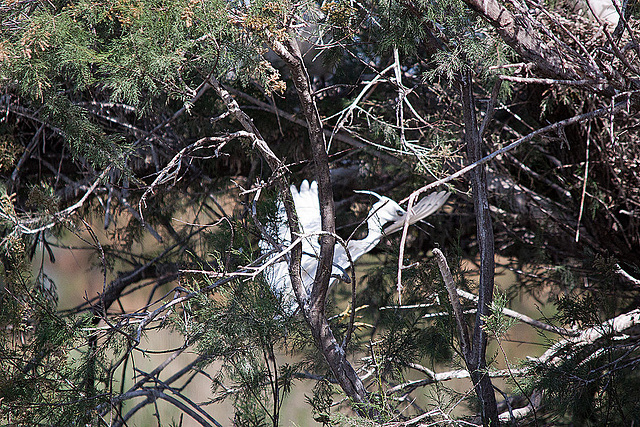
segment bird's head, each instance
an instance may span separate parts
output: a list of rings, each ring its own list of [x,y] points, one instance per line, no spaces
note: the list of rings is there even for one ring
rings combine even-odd
[[[381,196],[374,192],[370,191],[356,191],[359,193],[369,194],[373,195],[379,199],[372,207],[370,211],[370,220],[374,220],[376,224],[380,227],[384,226],[387,222],[394,222],[403,218],[406,212],[399,204],[385,196]]]
[[[388,198],[383,196],[380,200],[373,205],[371,211],[372,216],[377,216],[378,220],[382,226],[388,222],[394,222],[404,217],[406,211],[399,205],[394,201]]]

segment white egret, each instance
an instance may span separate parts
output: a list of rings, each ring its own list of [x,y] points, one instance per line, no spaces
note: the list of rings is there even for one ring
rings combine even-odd
[[[301,277],[306,290],[310,293],[316,272],[320,247],[318,237],[322,231],[317,182],[304,180],[299,190],[292,184],[291,189],[302,235]],[[380,241],[383,236],[402,229],[404,224],[406,211],[393,200],[370,191],[360,191],[358,192],[374,195],[379,199],[372,207],[367,221],[368,233],[366,237],[360,240],[351,240],[347,242],[347,248],[353,262],[374,248]],[[293,290],[285,257],[282,257],[265,269],[265,277],[275,294],[283,298],[287,312],[292,313],[298,308]],[[409,218],[409,224],[415,223],[434,213],[446,202],[450,193],[442,191],[427,196],[414,205]],[[269,228],[275,240],[285,248],[292,243],[290,231],[286,223],[286,212],[280,200],[277,206],[277,223]],[[336,243],[334,250],[333,268],[330,286],[340,277],[345,277],[345,271],[351,266],[343,245]],[[263,253],[278,252],[267,240],[261,240],[259,245]]]

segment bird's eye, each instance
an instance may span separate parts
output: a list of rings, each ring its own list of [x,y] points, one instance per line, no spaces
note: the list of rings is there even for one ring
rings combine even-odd
[[[396,212],[397,216],[403,216],[404,214],[404,212],[400,210],[397,210]]]

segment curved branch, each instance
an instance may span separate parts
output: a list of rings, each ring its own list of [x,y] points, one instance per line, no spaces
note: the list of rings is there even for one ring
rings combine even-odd
[[[338,343],[325,316],[325,302],[332,270],[335,242],[335,210],[329,170],[329,161],[322,123],[312,93],[308,74],[296,42],[290,38],[281,43],[276,37],[271,37],[272,48],[287,64],[292,76],[308,126],[308,130],[318,186],[318,191],[322,229],[326,234],[320,238],[321,247],[316,274],[307,305],[302,305],[304,315],[318,346],[343,390],[356,404],[368,403],[368,394],[362,381],[346,357],[345,350]],[[291,280],[299,301],[297,285]],[[358,408],[365,415],[369,413],[369,409]],[[291,224],[288,210],[287,215]],[[293,236],[295,230],[291,229]]]

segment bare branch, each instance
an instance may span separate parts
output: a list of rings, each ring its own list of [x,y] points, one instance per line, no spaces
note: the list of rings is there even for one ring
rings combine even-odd
[[[479,160],[442,179],[435,181],[416,190],[409,196],[400,202],[405,202],[417,192],[416,196],[432,189],[438,186],[449,182],[492,160],[498,156],[517,147],[523,143],[528,142],[537,136],[550,132],[555,132],[559,129],[573,124],[578,123],[617,112],[627,107],[629,102],[623,101],[615,104],[614,106],[602,108],[591,112],[578,115],[552,124],[536,130],[500,149],[495,151]]]
[[[567,80],[578,80],[579,76],[584,74],[595,77],[597,74],[596,70],[587,67],[577,70],[568,67],[566,61],[553,49],[549,48],[546,44],[541,42],[541,37],[531,26],[527,21],[523,22],[497,0],[464,0],[467,5],[486,19],[496,30],[501,37],[520,55],[528,61],[532,62],[542,73],[552,78]]]
[[[498,98],[501,86],[501,81],[499,80],[494,83],[494,84],[489,102],[487,106],[486,113],[479,130],[480,138],[484,138],[483,137],[488,126],[491,122],[495,113],[495,107],[497,99]]]
[[[501,75],[498,77],[502,80],[516,82],[521,83],[542,84],[555,85],[578,86],[597,85],[605,82],[602,80],[590,80],[586,79],[578,80],[565,80],[545,78],[532,78],[515,76],[505,75]]]
[[[580,335],[578,331],[566,329],[561,327],[553,326],[532,318],[526,315],[507,308],[501,308],[501,312],[505,315],[514,318],[539,329],[556,333],[563,336],[575,336]],[[456,293],[460,296],[464,298],[477,303],[478,297],[473,294],[460,289],[456,289]]]
[[[458,330],[462,353],[466,359],[471,357],[471,343],[469,338],[468,325],[464,318],[464,314],[458,296],[453,278],[444,254],[438,248],[434,248],[433,251],[437,262],[450,299],[456,321],[456,325]]]
[[[558,356],[567,345],[575,345],[582,346],[592,344],[603,337],[611,335],[612,336],[623,334],[628,330],[640,324],[640,309],[636,309],[627,313],[623,313],[618,316],[593,327],[588,328],[569,338],[560,341],[547,350],[543,355],[538,358],[530,358],[531,361],[547,365],[558,365],[566,361],[566,356]]]
[[[626,271],[618,264],[616,264],[616,268],[615,272],[627,282],[632,284],[635,286],[640,287],[640,280],[636,278],[631,275]]]
[[[409,389],[413,389],[437,383],[445,382],[450,380],[470,378],[471,376],[468,370],[460,369],[444,372],[431,372],[427,378],[409,381],[395,386],[386,390],[386,394],[394,394]],[[490,370],[486,374],[491,378],[508,378],[512,376],[525,376],[529,373],[529,369],[525,368],[518,369]]]

